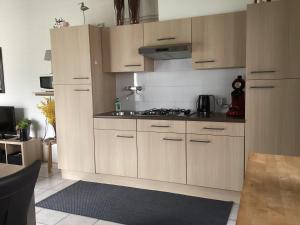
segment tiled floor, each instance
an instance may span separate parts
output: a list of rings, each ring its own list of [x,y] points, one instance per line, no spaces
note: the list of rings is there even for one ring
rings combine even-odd
[[[75,215],[70,214],[57,211],[40,208],[36,206],[36,215],[37,225],[118,225],[115,223],[109,222],[81,216]],[[61,190],[74,183],[76,181],[66,180],[62,179],[60,174],[56,172],[52,177],[48,178],[44,177],[39,177],[35,190],[35,195],[36,203]],[[231,212],[230,218],[227,225],[235,225],[236,223],[237,213],[238,209],[238,205],[235,204]]]

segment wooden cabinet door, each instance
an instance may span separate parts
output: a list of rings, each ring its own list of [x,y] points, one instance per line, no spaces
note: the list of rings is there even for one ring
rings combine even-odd
[[[237,12],[235,13],[230,13],[217,15],[197,17],[192,18],[192,40],[193,48],[192,52],[193,68],[196,69],[219,68],[223,68],[246,67],[246,12]]]
[[[279,154],[281,150],[280,148],[281,144],[281,135],[289,135],[287,134],[282,134],[281,127],[282,120],[286,120],[283,116],[284,109],[283,86],[281,80],[252,80],[247,82],[246,103],[246,123],[245,127],[246,155],[246,161],[247,163],[248,154],[252,152],[275,154]]]
[[[285,1],[275,1],[266,3],[249,5],[247,12],[247,79],[271,79],[280,78],[286,76],[286,67],[288,63],[288,31],[289,27],[287,19],[287,13]]]
[[[104,28],[102,32],[103,52],[103,63],[105,72],[132,72],[143,71],[149,69],[147,66],[150,60],[146,59],[146,65],[144,56],[143,56],[138,53],[138,49],[143,46],[143,24],[136,24],[134,25],[115,26],[108,28]]]
[[[300,6],[300,1],[298,0],[287,0],[289,1],[284,1],[289,4],[288,5],[289,29],[289,61],[288,59],[289,67],[289,77],[292,78],[300,78],[300,12],[299,14]]]
[[[96,166],[96,173],[124,176],[137,178],[137,159],[136,136],[136,131],[127,131],[105,130],[95,130],[95,144]]]
[[[57,134],[58,150],[59,168],[65,170],[95,173],[94,156],[93,120],[92,95],[91,85],[55,85],[56,116],[57,122]]]
[[[91,84],[91,61],[90,52],[89,29],[89,25],[83,26],[78,26],[51,30],[51,38],[52,60],[52,64],[55,84]]]
[[[165,45],[170,44],[187,43],[191,43],[191,19],[189,18],[187,19],[183,19],[166,21],[158,22],[145,23],[144,26],[144,46],[148,46]]]
[[[138,177],[143,179],[147,179],[186,184],[186,159],[185,138],[185,134],[164,133],[144,132],[138,132]]]
[[[282,104],[281,109],[281,119],[279,120],[281,123],[281,135],[280,133],[281,141],[280,146],[277,153],[284,155],[300,156],[300,104],[299,106],[300,100],[300,79],[287,79],[281,81],[283,88],[283,94],[281,100]]]
[[[243,178],[244,174],[244,137],[215,136],[209,135],[199,135],[187,134],[187,184],[215,188],[238,191],[242,189]]]

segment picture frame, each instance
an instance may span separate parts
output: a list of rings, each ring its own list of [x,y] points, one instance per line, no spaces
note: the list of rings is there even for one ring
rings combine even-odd
[[[2,49],[0,46],[0,93],[5,93],[5,90],[4,77],[3,60],[2,53]]]

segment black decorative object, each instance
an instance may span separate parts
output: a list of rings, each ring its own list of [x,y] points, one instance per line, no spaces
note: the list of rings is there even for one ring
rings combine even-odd
[[[19,137],[20,141],[27,141],[29,138],[29,130],[27,129],[20,129],[19,132]]]
[[[85,12],[86,11],[89,9],[84,3],[85,2],[83,2],[79,3],[80,6],[80,10],[81,10],[83,14],[84,24],[86,23]]]
[[[114,6],[116,15],[116,19],[117,25],[124,25],[124,10],[125,6],[124,4],[124,0],[114,0]]]
[[[2,54],[2,49],[0,46],[0,93],[5,93],[4,77],[3,63]]]
[[[129,15],[130,19],[130,24],[137,24],[139,23],[140,13],[140,0],[128,0]]]

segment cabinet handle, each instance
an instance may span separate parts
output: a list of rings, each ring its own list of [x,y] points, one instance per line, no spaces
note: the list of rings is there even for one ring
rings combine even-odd
[[[195,61],[194,63],[198,64],[203,63],[212,63],[217,61],[214,60],[203,60],[199,61]]]
[[[88,80],[90,78],[88,77],[73,77],[74,80]]]
[[[206,130],[210,130],[223,131],[226,129],[224,128],[215,128],[205,127],[202,129]]]
[[[274,73],[277,71],[273,70],[264,70],[260,71],[251,71],[251,74],[255,74],[266,73]]]
[[[125,65],[125,67],[139,67],[143,65],[140,64],[127,64],[129,65]]]
[[[151,127],[156,128],[169,128],[172,126],[166,125],[151,125]]]
[[[276,87],[273,86],[251,86],[250,89],[272,89]]]
[[[163,140],[168,141],[175,141],[180,142],[184,140],[182,139],[177,139],[167,138],[163,138]]]
[[[158,38],[157,41],[171,40],[175,40],[177,38],[175,37],[165,37],[163,38]]]
[[[134,136],[128,136],[118,135],[115,137],[122,138],[134,138]]]
[[[91,90],[87,89],[74,89],[74,91],[79,92],[87,92]]]
[[[195,143],[211,143],[211,141],[207,140],[190,140],[190,142]]]

